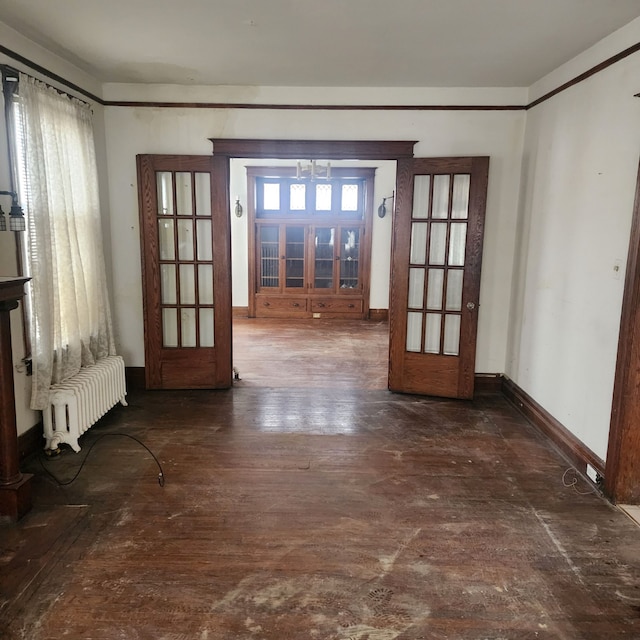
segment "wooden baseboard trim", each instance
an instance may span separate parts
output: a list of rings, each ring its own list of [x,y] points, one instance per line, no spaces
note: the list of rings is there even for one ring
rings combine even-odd
[[[19,460],[22,461],[30,455],[44,448],[44,438],[43,423],[39,422],[25,432],[18,436],[18,446]]]
[[[548,438],[555,447],[561,451],[582,474],[586,475],[586,464],[591,465],[600,476],[604,477],[605,462],[586,446],[563,425],[514,382],[505,376],[502,377],[502,391],[505,397],[540,431]]]
[[[127,390],[132,391],[146,390],[145,367],[125,367],[125,375],[127,387]]]
[[[373,321],[389,321],[389,309],[369,309],[369,319]]]
[[[488,374],[490,373],[475,373],[474,389],[474,393],[492,394],[496,394],[498,395],[502,393],[502,389],[503,375],[498,373]]]
[[[242,307],[232,307],[232,317],[241,317],[245,318],[249,316],[249,308],[246,306]]]

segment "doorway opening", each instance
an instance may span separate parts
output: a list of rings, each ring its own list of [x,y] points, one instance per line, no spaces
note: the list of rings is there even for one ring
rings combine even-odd
[[[213,139],[213,156],[175,156],[143,155],[137,156],[143,265],[143,299],[145,326],[145,383],[149,389],[229,389],[233,380],[232,339],[233,298],[231,254],[230,161],[236,158],[295,160],[300,157],[395,162],[397,166],[394,213],[391,217],[391,272],[385,297],[389,307],[389,388],[393,391],[456,398],[473,398],[483,232],[488,178],[489,158],[485,156],[450,158],[414,158],[412,141],[304,141]],[[305,305],[354,304],[354,292],[336,290],[336,282],[354,282],[336,266],[330,298],[327,302],[309,294]],[[345,231],[350,249],[357,247],[358,227],[354,224],[333,229],[336,239]],[[303,241],[309,265],[319,257],[312,240],[324,238],[324,229],[322,234],[310,235]],[[286,262],[286,234],[278,230],[278,248],[285,247],[278,259]],[[334,249],[333,258],[339,265],[345,256]],[[334,307],[326,317],[338,317],[341,313]],[[372,264],[379,264],[378,255],[373,252]],[[309,271],[304,277],[307,287],[311,280]],[[279,278],[287,271],[278,266]]]
[[[331,178],[298,179],[304,162],[271,158],[230,158],[231,261],[233,300],[233,364],[243,386],[318,388],[387,389],[389,341],[388,321],[393,203],[391,196],[395,192],[396,160],[367,161],[331,159],[314,162],[314,167],[331,167]],[[333,188],[333,205],[330,194],[325,210],[315,202],[316,192],[323,196]],[[275,202],[265,207],[264,193],[267,188],[276,191]],[[306,188],[306,203],[293,201]],[[386,198],[385,215],[378,215],[377,208]],[[356,190],[353,203],[343,196]]]

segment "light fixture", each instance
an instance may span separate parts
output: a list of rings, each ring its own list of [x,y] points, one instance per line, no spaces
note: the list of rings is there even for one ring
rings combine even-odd
[[[299,160],[297,164],[296,178],[299,180],[303,178],[308,178],[312,181],[318,178],[329,180],[331,177],[331,164],[329,162],[324,166],[316,162],[316,160],[312,160],[309,164],[303,166]]]
[[[9,215],[9,230],[14,232],[23,231],[26,229],[26,221],[22,209],[18,203],[17,194],[11,191],[0,191],[0,195],[12,196],[12,203]],[[4,212],[0,206],[0,232],[8,229]]]
[[[236,217],[241,218],[243,213],[243,208],[240,202],[239,196],[236,197],[236,198],[234,210]]]
[[[380,206],[378,208],[378,215],[380,218],[384,218],[387,212],[386,204],[386,200],[393,199],[395,195],[395,192],[393,192],[392,196],[384,197],[382,202]]]

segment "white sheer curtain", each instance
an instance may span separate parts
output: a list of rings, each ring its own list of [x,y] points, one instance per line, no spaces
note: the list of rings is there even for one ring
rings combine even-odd
[[[31,278],[31,333],[33,366],[32,409],[44,409],[47,405],[50,386],[74,375],[80,368],[115,353],[102,245],[96,164],[91,111],[87,105],[61,93],[21,73],[14,105],[15,140],[20,196],[27,220],[27,260]]]

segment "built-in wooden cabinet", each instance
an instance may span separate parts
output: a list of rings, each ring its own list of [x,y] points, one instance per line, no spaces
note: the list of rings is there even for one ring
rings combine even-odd
[[[371,219],[374,169],[334,169],[330,179],[302,179],[295,177],[296,169],[250,167],[248,171],[249,193],[256,196],[249,204],[250,228],[250,290],[249,313],[250,317],[368,317],[368,304],[371,249]]]

